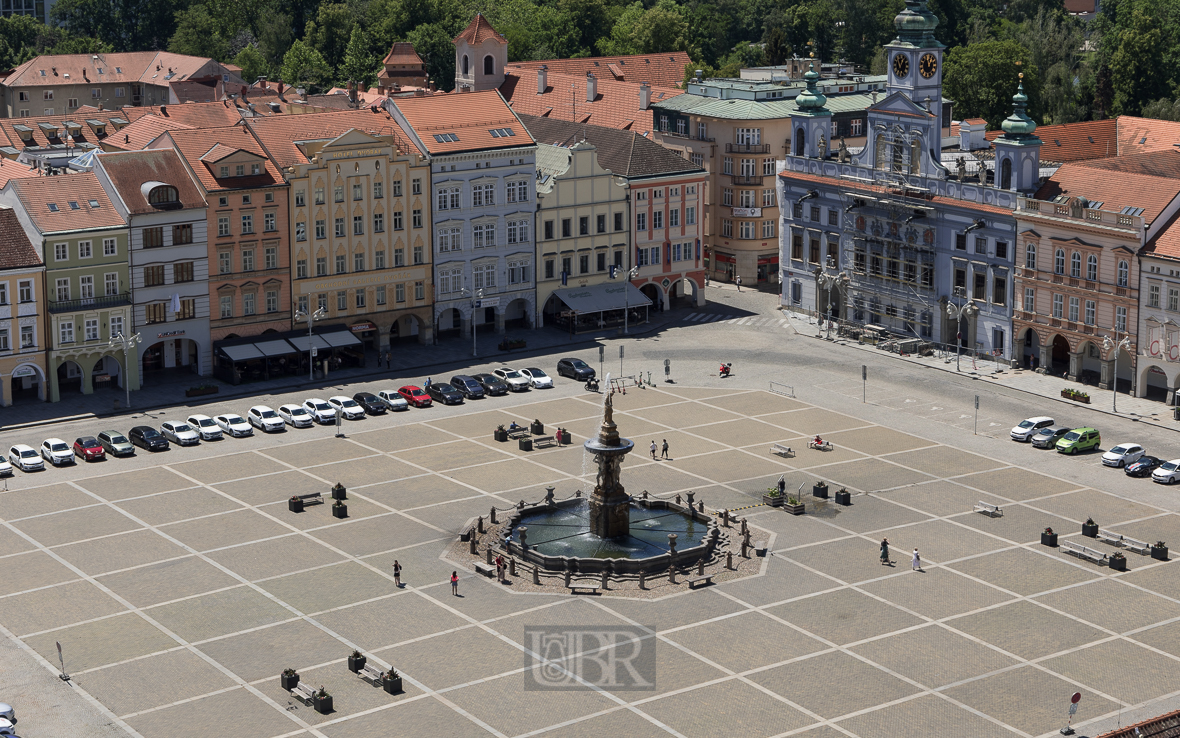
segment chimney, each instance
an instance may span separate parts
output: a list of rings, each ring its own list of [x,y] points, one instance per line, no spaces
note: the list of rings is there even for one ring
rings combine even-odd
[[[278,94],[282,94],[284,90],[284,84],[281,80],[277,82],[277,90]]]
[[[697,69],[695,72],[695,77],[697,82],[700,83],[702,80],[703,74],[703,70]]]
[[[240,88],[240,94],[243,99],[245,99],[246,98],[248,94],[248,90],[247,86],[243,85]]]
[[[167,107],[161,104],[160,108],[160,112],[163,117],[168,117]]]
[[[648,110],[650,106],[651,92],[651,87],[646,81],[640,84],[639,98],[640,110]]]
[[[350,81],[347,86],[347,93],[349,102],[353,105],[355,105],[357,101],[357,96],[356,85],[354,82]]]
[[[586,84],[587,94],[587,102],[594,102],[597,94],[597,80],[593,73],[588,71],[587,74]]]
[[[255,82],[263,89],[268,89],[267,76],[259,76]]]
[[[959,131],[960,143],[960,149],[967,151],[989,148],[990,144],[985,137],[986,125],[984,121],[980,120],[965,120],[960,123]]]
[[[378,86],[378,94],[381,95],[385,95],[385,89],[386,89],[383,83],[379,83]]]
[[[547,88],[547,65],[543,64],[537,71],[537,94],[540,95],[544,94]]]

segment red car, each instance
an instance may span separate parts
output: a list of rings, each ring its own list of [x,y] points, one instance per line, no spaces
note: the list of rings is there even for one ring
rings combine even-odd
[[[407,401],[407,403],[413,406],[422,408],[432,406],[432,399],[421,387],[410,385],[399,388],[398,394]]]
[[[73,444],[73,451],[76,456],[86,461],[105,460],[105,451],[95,437],[80,437],[75,440]]]

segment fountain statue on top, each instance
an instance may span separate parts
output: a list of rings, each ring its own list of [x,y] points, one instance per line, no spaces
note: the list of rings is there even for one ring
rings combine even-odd
[[[603,406],[603,419],[598,436],[584,442],[584,449],[594,455],[597,472],[596,485],[589,499],[590,533],[601,538],[613,538],[626,535],[630,533],[629,512],[629,498],[620,482],[620,466],[625,455],[635,447],[630,439],[620,437],[617,427],[613,420],[613,402],[609,374],[606,378]]]

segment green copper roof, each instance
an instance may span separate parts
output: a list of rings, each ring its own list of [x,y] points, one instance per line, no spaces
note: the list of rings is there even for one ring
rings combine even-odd
[[[1002,137],[1008,140],[1021,141],[1031,138],[1035,138],[1034,133],[1037,127],[1036,123],[1026,114],[1028,98],[1024,93],[1022,79],[1018,84],[1018,89],[1012,98],[1013,104],[1013,112],[1002,122],[1001,127],[1004,132]]]
[[[906,0],[906,8],[895,17],[895,26],[898,32],[897,42],[923,48],[937,48],[943,46],[932,35],[939,22],[938,17],[928,9],[926,0]]]
[[[721,99],[685,93],[661,102],[658,106],[653,104],[653,109],[665,110],[684,114],[721,119],[740,120],[763,120],[786,119],[799,110],[795,100],[790,99],[767,101],[760,101],[740,99]],[[863,112],[874,103],[871,93],[858,94],[848,94],[826,97],[825,110],[833,114]]]
[[[814,69],[814,61],[809,66],[809,71],[803,75],[806,82],[806,89],[798,94],[795,100],[796,106],[799,110],[819,113],[823,111],[827,98],[816,86],[820,76]]]

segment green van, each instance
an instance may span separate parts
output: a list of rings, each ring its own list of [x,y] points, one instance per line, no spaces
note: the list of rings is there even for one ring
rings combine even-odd
[[[1057,442],[1056,447],[1057,452],[1072,455],[1082,451],[1097,449],[1101,441],[1099,431],[1093,428],[1076,428],[1066,434]]]

